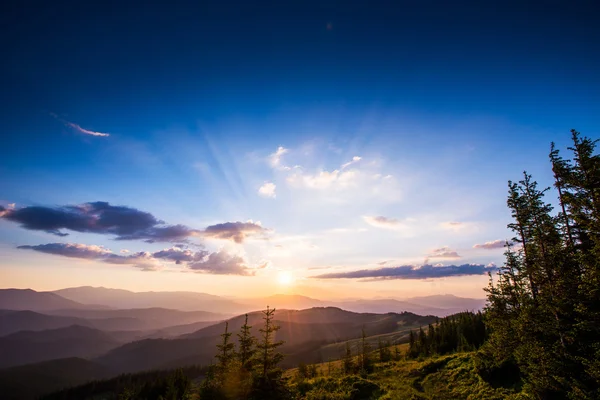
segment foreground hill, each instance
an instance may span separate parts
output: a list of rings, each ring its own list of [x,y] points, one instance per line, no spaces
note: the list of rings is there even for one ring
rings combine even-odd
[[[114,375],[114,372],[99,364],[79,358],[67,358],[9,368],[0,370],[0,398],[7,400],[19,400],[34,399],[46,393],[81,384],[93,380],[106,379]]]
[[[196,292],[133,292],[127,290],[85,286],[85,287],[68,288],[55,291],[54,293],[68,299],[85,304],[99,304],[117,309],[149,308],[157,307],[188,311],[204,311],[209,310],[214,313],[231,314],[236,314],[247,310],[247,306],[222,297]],[[64,308],[75,308],[73,307],[60,307]]]
[[[295,366],[299,361],[308,362],[316,362],[322,359],[321,348],[327,344],[356,338],[361,335],[363,327],[368,336],[394,332],[418,327],[435,321],[436,317],[423,317],[408,313],[400,314],[362,314],[350,312],[336,308],[329,307],[303,310],[277,310],[275,320],[282,328],[276,333],[275,340],[284,340],[285,344],[280,350],[287,355],[283,366]],[[97,359],[98,362],[121,372],[134,372],[146,369],[175,367],[194,364],[206,365],[211,362],[215,354],[215,346],[224,330],[225,321],[173,340],[151,339],[133,342],[114,349]],[[262,324],[262,312],[248,313],[249,324],[253,326],[252,331],[254,335],[259,335],[258,330]],[[246,316],[239,316],[228,320],[230,331],[237,332],[244,322]]]
[[[92,328],[76,325],[64,328],[37,332],[33,331],[22,331],[0,338],[0,368],[8,367],[62,358],[77,357],[88,358],[100,355],[122,344],[109,335],[101,331]]]
[[[21,310],[44,311],[62,309],[83,309],[92,307],[64,298],[57,294],[52,292],[39,292],[29,289],[0,289],[0,309],[11,310]]]

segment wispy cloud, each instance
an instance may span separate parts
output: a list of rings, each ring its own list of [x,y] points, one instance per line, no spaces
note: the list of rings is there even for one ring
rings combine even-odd
[[[397,219],[383,216],[363,216],[363,220],[370,225],[379,228],[396,230],[404,226],[403,225],[402,222]]]
[[[429,258],[450,259],[454,259],[461,258],[461,256],[454,250],[453,250],[446,246],[437,249],[435,249],[426,257]]]
[[[474,248],[479,249],[497,249],[504,248],[506,243],[506,240],[502,240],[498,239],[499,240],[489,241],[482,244],[476,244],[472,247]]]
[[[387,267],[375,269],[368,269],[345,272],[330,273],[314,276],[311,278],[320,279],[376,279],[380,280],[391,279],[426,279],[473,275],[483,275],[496,270],[496,265],[471,264],[442,266],[435,266],[427,264],[422,266],[413,266],[409,265],[393,267]]]
[[[272,168],[277,169],[284,169],[289,170],[290,168],[286,166],[282,165],[281,161],[282,161],[283,154],[284,155],[289,152],[289,149],[283,148],[285,147],[280,146],[275,152],[269,155],[268,160],[269,163]]]
[[[81,126],[75,123],[67,121],[61,118],[57,115],[53,113],[50,113],[50,115],[67,126],[71,128],[79,133],[92,136],[103,137],[108,137],[111,135],[108,133],[106,133],[95,131],[90,130],[82,128]]]
[[[219,275],[254,275],[254,269],[249,268],[242,257],[230,254],[223,250],[211,253],[205,250],[195,251],[174,247],[152,253],[148,252],[139,252],[128,255],[115,254],[102,246],[68,243],[48,243],[50,244],[17,246],[21,249],[27,249],[49,254],[58,255],[66,257],[98,261],[110,264],[121,265],[128,265],[148,271],[161,269],[163,262],[172,262],[188,270]]]
[[[258,190],[258,194],[263,197],[271,198],[275,198],[276,196],[276,186],[274,183],[270,182],[265,182]]]
[[[341,167],[341,169],[344,169],[348,167],[353,164],[354,164],[358,162],[362,159],[360,156],[354,156],[351,161],[348,162],[343,164]]]

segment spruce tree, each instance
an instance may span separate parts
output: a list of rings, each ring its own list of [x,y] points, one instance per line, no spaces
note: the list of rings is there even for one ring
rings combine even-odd
[[[242,369],[248,371],[252,370],[255,355],[256,351],[255,344],[256,346],[256,339],[252,336],[251,329],[253,327],[248,325],[248,314],[245,314],[245,320],[244,325],[240,328],[240,332],[237,334],[238,340],[238,348],[237,357],[240,363]]]

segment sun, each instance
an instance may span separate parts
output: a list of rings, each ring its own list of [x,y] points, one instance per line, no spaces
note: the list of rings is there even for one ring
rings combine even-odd
[[[277,276],[277,281],[280,285],[285,286],[289,286],[293,284],[295,280],[293,273],[289,271],[280,271]]]

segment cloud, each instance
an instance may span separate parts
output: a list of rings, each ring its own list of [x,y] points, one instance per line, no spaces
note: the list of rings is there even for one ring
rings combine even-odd
[[[108,133],[106,133],[89,130],[83,128],[79,125],[75,123],[67,121],[61,118],[57,115],[53,113],[50,113],[51,116],[65,124],[65,125],[82,134],[94,136],[99,137],[108,137],[111,135]]]
[[[277,197],[275,192],[276,186],[274,183],[270,182],[266,182],[259,188],[258,193],[260,195],[264,197],[273,198]]]
[[[506,240],[502,240],[498,239],[500,240],[489,241],[482,244],[476,244],[472,247],[474,248],[479,249],[497,249],[504,248],[506,243]]]
[[[250,270],[245,264],[244,259],[236,255],[231,255],[222,250],[221,251],[212,253],[201,261],[188,264],[188,267],[192,270],[213,274],[230,275],[253,275]]]
[[[281,165],[281,160],[283,156],[284,155],[289,152],[289,150],[281,146],[275,151],[275,152],[269,155],[268,160],[269,163],[272,168],[277,169],[282,169],[289,170],[290,168],[286,166]]]
[[[106,137],[111,136],[109,135],[111,134],[94,131],[88,130],[83,128],[79,125],[74,123],[68,122],[67,121],[67,125],[80,133],[89,135],[94,136],[102,137]]]
[[[397,229],[403,225],[399,220],[393,218],[389,218],[384,216],[363,216],[363,220],[369,224],[375,227],[386,229]]]
[[[341,169],[344,169],[351,165],[356,163],[360,161],[363,158],[359,156],[354,156],[350,162],[344,163],[341,167]]]
[[[266,234],[267,229],[263,228],[259,223],[255,223],[251,221],[246,222],[229,222],[208,226],[203,232],[203,236],[217,239],[232,240],[237,243],[243,243],[246,238],[250,236],[262,235]]]
[[[151,254],[146,252],[140,252],[127,256],[123,256],[114,254],[109,250],[101,246],[69,243],[51,243],[47,244],[37,245],[32,246],[28,245],[18,246],[17,249],[27,249],[49,254],[58,255],[66,257],[100,261],[112,264],[120,264],[131,265],[144,270],[153,270],[157,269],[158,265],[152,258]]]
[[[390,279],[423,279],[440,278],[456,276],[479,275],[483,275],[498,269],[495,265],[472,264],[441,266],[435,266],[427,264],[422,266],[413,266],[409,265],[393,267],[388,267],[366,270],[358,270],[346,272],[331,273],[314,276],[311,278],[322,279],[375,279],[379,280]]]
[[[152,253],[148,252],[139,252],[129,255],[123,255],[115,254],[102,246],[66,243],[50,243],[41,245],[30,245],[18,246],[19,249],[27,249],[49,254],[58,255],[67,257],[98,261],[110,264],[121,265],[131,265],[146,271],[157,270],[162,267],[162,261],[173,262],[190,270],[212,274],[241,275],[253,275],[254,271],[247,267],[243,257],[232,255],[223,250],[211,253],[205,250],[194,251],[174,247]]]
[[[455,251],[446,246],[434,250],[426,257],[430,258],[451,259],[457,258],[461,258],[461,256]]]
[[[114,235],[117,240],[145,240],[149,242],[160,242],[181,240],[187,237],[199,235],[199,231],[187,227],[183,225],[167,225],[149,213],[125,206],[113,206],[107,202],[97,201],[74,206],[47,207],[41,206],[33,206],[9,210],[5,210],[0,216],[7,220],[18,223],[25,229],[44,231],[62,237],[69,235],[64,230],[87,233]]]

